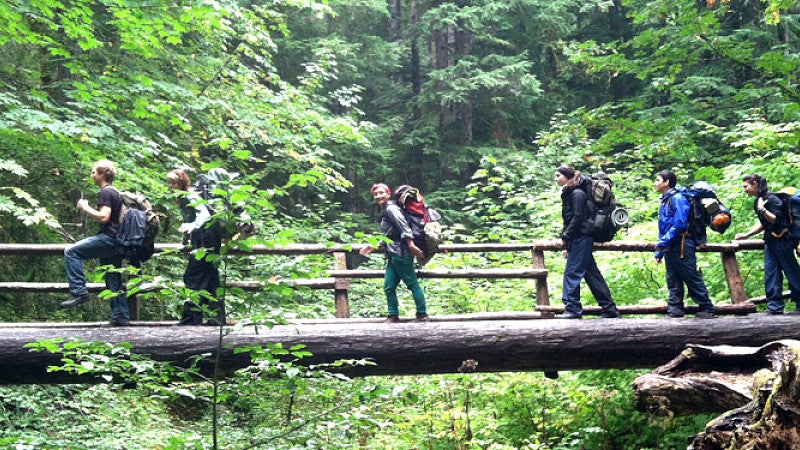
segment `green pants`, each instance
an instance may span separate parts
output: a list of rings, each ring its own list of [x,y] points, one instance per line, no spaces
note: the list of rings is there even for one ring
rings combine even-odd
[[[384,290],[386,295],[389,315],[399,315],[399,311],[398,300],[396,290],[401,280],[403,281],[412,294],[416,307],[416,312],[420,314],[426,313],[426,305],[425,296],[417,278],[413,262],[413,256],[402,257],[398,256],[389,256],[385,273],[384,284]]]

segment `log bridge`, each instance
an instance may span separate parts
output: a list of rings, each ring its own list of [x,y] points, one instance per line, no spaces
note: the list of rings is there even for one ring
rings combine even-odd
[[[251,365],[248,355],[234,354],[232,348],[255,344],[282,343],[285,348],[301,344],[313,355],[298,362],[303,365],[329,363],[340,360],[370,360],[374,365],[334,367],[329,370],[352,376],[473,372],[528,371],[554,372],[566,370],[652,368],[663,364],[682,352],[688,344],[715,345],[763,345],[780,339],[800,339],[800,316],[747,315],[723,317],[712,320],[651,318],[571,320],[502,319],[474,321],[433,318],[432,322],[387,324],[374,319],[323,320],[277,325],[271,328],[247,326],[234,327],[224,335],[220,361],[223,375]],[[57,324],[7,324],[0,324],[0,384],[97,382],[98,380],[65,372],[47,372],[47,366],[60,365],[60,355],[39,352],[33,353],[23,346],[36,340],[58,338],[130,343],[134,352],[181,366],[198,354],[215,354],[220,332],[216,327],[181,327],[159,323],[144,323],[128,328],[105,327],[95,323]],[[199,366],[207,376],[212,373],[211,357]]]
[[[328,279],[284,280],[288,284],[316,289],[333,289],[338,319],[298,322],[271,327],[235,326],[226,329],[221,359],[223,372],[228,373],[251,364],[247,355],[234,355],[231,348],[254,344],[282,343],[286,347],[301,344],[313,355],[299,362],[304,365],[365,359],[375,364],[333,369],[351,376],[469,372],[582,370],[580,369],[653,368],[673,358],[689,344],[758,346],[781,339],[800,339],[800,315],[777,316],[744,315],[755,311],[755,306],[745,293],[736,255],[738,251],[763,249],[763,240],[709,245],[700,251],[720,253],[731,297],[731,305],[717,305],[720,313],[730,315],[713,320],[628,318],[620,320],[532,320],[552,317],[561,307],[550,305],[544,251],[560,251],[560,245],[551,241],[539,241],[527,244],[456,244],[441,246],[444,252],[531,251],[533,267],[521,269],[443,269],[419,270],[420,277],[443,278],[519,278],[536,280],[537,311],[435,317],[427,323],[386,324],[377,319],[350,319],[347,295],[351,279],[382,277],[382,271],[349,269],[346,254],[359,252],[360,246],[300,245],[253,249],[253,254],[333,254],[335,263]],[[38,340],[59,338],[130,343],[134,352],[182,365],[195,356],[216,351],[220,331],[213,327],[176,327],[171,324],[138,322],[130,328],[108,328],[96,323],[70,324],[0,324],[0,384],[92,382],[96,380],[63,372],[48,372],[46,367],[60,364],[60,355],[30,352],[24,345]],[[62,255],[65,245],[0,244],[0,255]],[[27,292],[66,292],[66,283],[24,283],[0,282],[0,291]],[[652,251],[652,243],[618,241],[595,245],[598,251]],[[666,306],[621,306],[622,314],[665,314]],[[231,281],[227,286],[238,285],[249,291],[263,289],[263,281]],[[157,251],[178,250],[179,244],[158,244]],[[201,369],[209,375],[212,367],[203,362]],[[587,314],[600,312],[594,308],[587,307]]]

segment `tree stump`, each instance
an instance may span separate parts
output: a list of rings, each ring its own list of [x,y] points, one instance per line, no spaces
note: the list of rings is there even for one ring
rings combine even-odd
[[[689,346],[680,356],[649,374],[640,377],[633,383],[636,390],[636,405],[639,410],[665,415],[673,415],[730,410],[710,422],[704,432],[694,435],[689,449],[697,450],[748,449],[800,449],[800,341],[784,340],[770,343],[759,348],[721,346],[717,347]]]

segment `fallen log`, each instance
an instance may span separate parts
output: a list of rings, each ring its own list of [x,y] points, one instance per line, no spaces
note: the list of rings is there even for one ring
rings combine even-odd
[[[256,344],[281,343],[286,347],[303,344],[312,355],[302,360],[303,364],[329,363],[339,360],[370,359],[375,365],[335,369],[350,376],[454,373],[467,360],[476,361],[475,371],[481,372],[643,368],[654,367],[678,354],[690,343],[706,345],[745,344],[757,346],[781,339],[800,339],[800,316],[751,315],[710,320],[690,319],[497,320],[464,322],[435,318],[430,322],[389,324],[372,321],[333,321],[329,323],[298,323],[268,327],[237,326],[225,335],[221,357],[222,371],[228,374],[250,364],[248,356],[234,353],[232,348]],[[65,383],[93,381],[62,372],[48,373],[47,366],[61,364],[59,355],[29,352],[25,344],[44,339],[66,338],[86,341],[129,342],[134,353],[148,355],[155,360],[183,365],[194,356],[213,353],[217,349],[218,331],[215,327],[181,327],[160,323],[144,323],[131,327],[107,327],[96,324],[7,324],[0,324],[0,384]],[[206,374],[211,373],[211,367],[205,363],[201,367]]]
[[[617,308],[622,315],[667,314],[667,305],[622,305]],[[754,313],[757,311],[755,304],[745,303],[726,305],[715,305],[715,313],[718,315],[740,315]],[[535,305],[534,310],[541,313],[559,314],[564,312],[564,305]],[[601,307],[597,306],[583,306],[583,315],[598,315],[603,312]],[[690,315],[699,312],[699,307],[695,305],[685,305],[685,312]]]

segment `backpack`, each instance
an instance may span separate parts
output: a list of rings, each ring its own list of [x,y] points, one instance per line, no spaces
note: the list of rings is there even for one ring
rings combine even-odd
[[[689,224],[689,230],[694,237],[698,245],[702,245],[706,243],[706,227],[711,228],[714,232],[723,233],[729,228],[732,223],[732,216],[731,212],[718,198],[711,185],[704,181],[699,181],[689,188],[681,187],[675,188],[688,200],[690,205]]]
[[[116,239],[120,246],[120,253],[133,264],[137,265],[150,259],[154,252],[154,243],[160,227],[160,219],[153,209],[149,200],[142,194],[126,191],[116,191],[120,194],[121,204]]]
[[[198,175],[192,188],[199,194],[202,199],[206,201],[205,205],[211,215],[215,215],[217,211],[214,206],[219,201],[219,197],[215,192],[218,188],[222,189],[225,185],[235,178],[236,174],[232,174],[222,168],[213,168],[208,173]],[[243,239],[255,234],[255,227],[252,221],[249,217],[245,217],[244,208],[238,207],[234,207],[232,210],[234,214],[239,215],[241,220],[237,220],[235,224],[236,233],[232,232],[231,228],[226,220],[215,220],[213,226],[222,239]],[[226,198],[225,201],[225,206],[229,206]]]
[[[407,185],[402,185],[395,190],[393,196],[395,200],[400,206],[411,229],[414,242],[425,254],[425,259],[417,262],[421,267],[425,264],[438,252],[438,248],[443,240],[443,228],[440,222],[442,217],[439,212],[425,204],[424,199],[418,189]]]
[[[775,193],[783,202],[783,209],[788,221],[788,230],[793,240],[800,241],[800,190],[793,187],[786,187]]]
[[[607,242],[612,240],[619,229],[628,223],[629,217],[627,210],[617,203],[613,190],[613,181],[603,172],[599,172],[589,176],[583,176],[582,185],[587,193],[587,201],[590,210],[589,219],[592,223],[592,236],[595,242]]]

